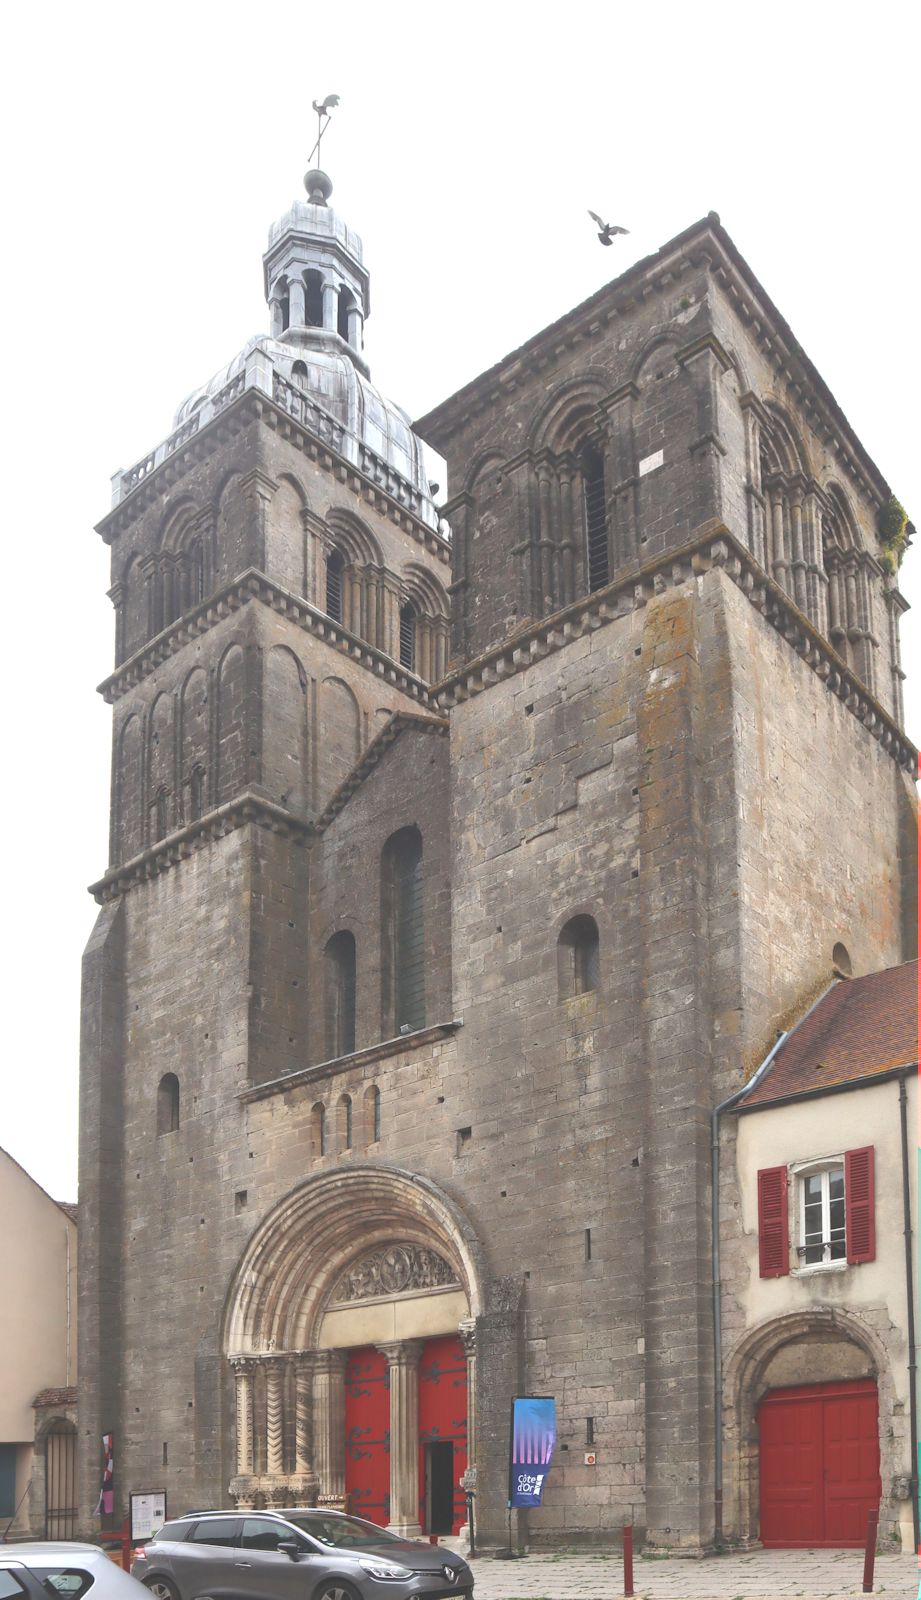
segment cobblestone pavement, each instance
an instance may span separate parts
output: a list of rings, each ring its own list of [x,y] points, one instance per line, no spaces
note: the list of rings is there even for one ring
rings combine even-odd
[[[635,1559],[634,1587],[637,1600],[788,1600],[858,1600],[862,1595],[863,1553],[858,1550],[818,1552],[792,1551],[753,1551],[707,1559]],[[509,1562],[480,1557],[472,1563],[475,1574],[475,1600],[618,1600],[623,1595],[621,1554],[591,1556],[536,1554]],[[918,1562],[912,1555],[877,1555],[873,1593],[889,1600],[915,1600],[918,1595]]]

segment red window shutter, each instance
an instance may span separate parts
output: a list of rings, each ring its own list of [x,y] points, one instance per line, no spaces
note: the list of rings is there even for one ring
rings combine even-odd
[[[848,1264],[858,1264],[875,1260],[874,1147],[865,1147],[845,1153],[846,1251]]]
[[[789,1269],[787,1182],[787,1166],[774,1167],[758,1171],[759,1272],[761,1277],[774,1277],[786,1275]]]

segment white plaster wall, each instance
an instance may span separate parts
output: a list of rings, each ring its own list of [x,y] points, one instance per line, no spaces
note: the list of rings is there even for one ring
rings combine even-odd
[[[846,1092],[752,1112],[738,1117],[737,1163],[742,1226],[747,1245],[747,1277],[738,1287],[747,1328],[819,1304],[873,1314],[872,1320],[878,1328],[880,1311],[888,1312],[888,1344],[896,1399],[908,1403],[907,1314],[898,1083],[897,1079]],[[859,1265],[810,1270],[794,1267],[798,1239],[798,1206],[792,1173],[789,1191],[791,1272],[783,1278],[759,1277],[757,1183],[758,1169],[835,1156],[871,1144],[875,1151],[876,1260]],[[917,1076],[907,1083],[909,1140],[917,1126]],[[912,1145],[909,1164],[913,1218],[917,1217],[917,1163]],[[916,1240],[912,1258],[917,1262]]]
[[[0,1285],[0,1350],[3,1354],[3,1382],[0,1386],[0,1441],[31,1443],[34,1432],[33,1400],[39,1389],[76,1383],[76,1300],[77,1226],[6,1152],[0,1151]],[[68,1328],[68,1248],[70,1256],[70,1312]]]

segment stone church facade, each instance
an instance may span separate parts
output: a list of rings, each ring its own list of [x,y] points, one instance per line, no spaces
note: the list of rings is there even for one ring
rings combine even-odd
[[[372,385],[362,349],[370,286],[359,239],[331,209],[329,180],[310,173],[307,196],[271,229],[264,273],[272,327],[179,408],[173,434],[113,484],[113,507],[98,529],[111,549],[117,664],[101,688],[114,714],[110,867],[93,889],[101,910],[84,959],[81,1113],[80,1443],[84,1526],[91,1526],[101,1433],[116,1434],[116,1492],[166,1486],[170,1508],[341,1503],[406,1532],[455,1532],[467,1516],[460,1480],[475,1485],[479,1537],[505,1542],[509,1401],[522,1392],[556,1396],[561,1442],[543,1506],[512,1529],[530,1541],[601,1541],[630,1520],[657,1546],[708,1544],[715,1528],[709,1166],[710,1110],[751,1075],[783,1021],[827,982],[834,945],[845,942],[860,973],[910,957],[913,748],[903,733],[897,625],[905,605],[877,529],[891,490],[715,215],[691,227],[412,426]],[[420,440],[447,458],[450,499],[436,511]],[[729,1256],[742,1224],[730,1192],[722,1207]]]

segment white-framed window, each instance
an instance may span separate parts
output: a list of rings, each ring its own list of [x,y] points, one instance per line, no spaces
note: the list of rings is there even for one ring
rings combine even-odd
[[[847,1261],[845,1178],[844,1155],[814,1166],[796,1171],[798,1215],[797,1265],[800,1269],[821,1267]]]

